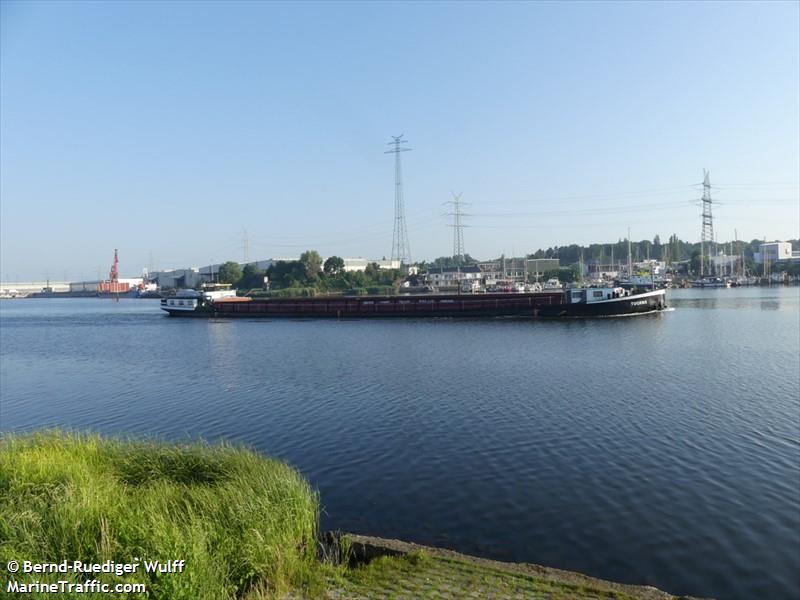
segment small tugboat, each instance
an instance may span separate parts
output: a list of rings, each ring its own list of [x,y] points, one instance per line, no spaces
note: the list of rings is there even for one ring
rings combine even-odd
[[[187,290],[161,300],[161,308],[171,316],[180,316],[206,318],[279,318],[364,318],[375,317],[384,318],[457,317],[480,318],[493,317],[545,318],[594,317],[624,316],[656,312],[667,308],[664,289],[633,294],[619,287],[579,288],[528,293],[434,294],[375,296],[335,296],[276,298],[236,297],[234,290],[201,291]]]

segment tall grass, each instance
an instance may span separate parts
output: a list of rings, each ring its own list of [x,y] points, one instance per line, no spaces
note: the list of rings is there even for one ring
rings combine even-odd
[[[110,575],[79,576],[58,574],[16,575],[17,581],[82,581],[93,578],[114,584],[123,581],[147,583],[147,598],[190,599],[262,598],[315,586],[315,560],[319,505],[318,496],[295,470],[283,463],[241,448],[226,445],[172,444],[148,441],[108,439],[99,436],[55,431],[25,435],[5,435],[0,441],[0,570],[4,571],[7,561],[60,562],[66,560],[132,562],[136,556],[143,560],[186,559],[185,572],[151,575],[141,572],[121,577]],[[77,594],[82,598],[107,598],[107,595]],[[7,574],[3,572],[1,597],[6,592]]]

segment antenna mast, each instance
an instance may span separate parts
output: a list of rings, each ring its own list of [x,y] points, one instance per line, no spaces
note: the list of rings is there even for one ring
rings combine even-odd
[[[462,204],[461,199],[462,193],[456,194],[455,192],[451,192],[453,199],[445,204],[453,204],[453,212],[446,215],[453,216],[453,224],[449,226],[454,229],[453,246],[453,258],[460,264],[465,260],[465,256],[463,232],[464,225],[462,221],[462,217],[470,215],[461,212],[461,208]]]
[[[393,260],[398,260],[403,264],[411,264],[411,258],[410,245],[408,239],[404,209],[403,189],[402,178],[402,171],[400,153],[411,150],[410,148],[402,147],[401,144],[406,144],[408,140],[403,140],[403,133],[399,136],[391,136],[394,140],[388,143],[393,149],[384,152],[395,154],[395,214],[391,258]]]
[[[711,256],[712,252],[711,248],[714,241],[714,236],[712,210],[712,206],[710,177],[710,172],[704,169],[703,192],[702,201],[703,205],[701,239],[700,276],[703,277],[705,273],[705,259],[706,251],[708,254],[708,274],[711,274]]]
[[[243,261],[245,264],[249,264],[249,239],[247,231],[244,227],[242,230],[242,239],[243,257]]]

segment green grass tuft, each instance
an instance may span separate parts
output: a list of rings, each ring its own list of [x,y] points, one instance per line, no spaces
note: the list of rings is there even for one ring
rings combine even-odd
[[[185,572],[154,575],[140,572],[123,576],[96,574],[94,578],[110,583],[146,582],[149,598],[192,599],[261,598],[319,586],[316,557],[319,499],[306,481],[290,466],[239,447],[195,443],[179,445],[149,441],[108,439],[99,436],[54,431],[27,435],[5,435],[0,441],[0,566],[10,561],[59,562],[65,560],[132,562],[135,556],[145,560],[186,559]],[[51,582],[66,579],[77,582],[92,578],[78,574],[18,574],[17,580]],[[75,594],[82,598],[104,598],[108,595]]]

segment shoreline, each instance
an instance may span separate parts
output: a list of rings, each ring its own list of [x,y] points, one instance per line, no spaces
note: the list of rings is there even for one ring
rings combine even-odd
[[[504,562],[470,555],[443,548],[423,545],[405,541],[358,534],[327,532],[324,537],[327,551],[340,552],[344,548],[350,567],[362,567],[382,558],[405,558],[422,552],[433,559],[469,565],[480,572],[527,578],[564,588],[570,598],[622,597],[638,600],[713,600],[693,596],[675,595],[651,586],[620,583],[589,576],[579,572],[564,570],[526,562]],[[469,590],[464,589],[464,595],[468,596]]]

